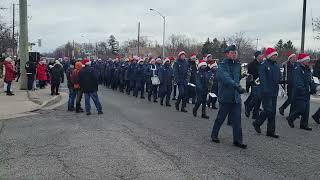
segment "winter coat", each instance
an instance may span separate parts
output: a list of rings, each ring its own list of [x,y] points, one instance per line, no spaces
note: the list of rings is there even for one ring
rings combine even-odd
[[[188,75],[189,65],[187,61],[185,60],[179,59],[174,63],[173,67],[175,82],[179,85],[185,85],[185,87],[188,83],[187,81]]]
[[[8,61],[4,61],[3,66],[4,64],[5,70],[5,77],[4,81],[6,82],[10,82],[14,80],[15,80],[16,73],[13,66],[12,62]]]
[[[200,69],[196,74],[195,78],[196,86],[196,94],[199,98],[200,97],[207,95],[208,91],[208,87],[209,77],[207,71],[204,69]]]
[[[260,81],[261,95],[265,97],[277,97],[278,95],[280,79],[280,69],[277,63],[271,60],[267,59],[259,66],[259,77]]]
[[[40,81],[46,81],[48,80],[47,75],[47,71],[46,73],[47,68],[45,64],[38,64],[37,67],[37,79]]]
[[[135,74],[134,79],[136,81],[144,81],[145,79],[145,65],[141,64],[138,64],[135,69],[134,72],[134,76]]]
[[[85,93],[90,93],[97,92],[98,90],[98,79],[95,72],[93,68],[89,66],[85,66],[81,71],[80,69],[79,78],[79,82],[81,90]]]
[[[59,82],[63,83],[64,81],[64,71],[63,66],[59,63],[55,63],[53,67],[50,70],[51,79],[51,83],[61,83]]]
[[[311,80],[311,70],[307,67],[303,66],[301,63],[297,63],[292,73],[293,77],[292,78],[292,87],[293,85],[292,94],[292,99],[293,101],[297,100],[308,101],[310,100],[310,93],[316,91],[316,87],[314,83]]]
[[[71,82],[73,86],[73,88],[78,89],[80,89],[80,83],[79,76],[80,72],[83,67],[82,63],[81,62],[77,62],[76,64],[75,62],[75,69],[72,71],[71,76]]]
[[[241,98],[239,93],[236,89],[237,85],[238,87],[240,83],[240,71],[241,67],[239,62],[232,60],[228,59],[224,59],[219,63],[217,71],[218,89],[218,101],[222,103],[241,103]]]

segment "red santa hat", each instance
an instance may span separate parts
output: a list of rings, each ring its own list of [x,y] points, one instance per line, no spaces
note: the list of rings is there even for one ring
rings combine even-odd
[[[172,61],[168,58],[165,58],[163,62],[164,65],[167,61],[168,62],[170,63]]]
[[[84,59],[82,62],[82,64],[87,66],[91,65],[91,61],[88,59]]]
[[[11,57],[7,57],[6,59],[5,57],[5,61],[7,61],[11,62],[12,60],[12,58]]]
[[[192,54],[190,57],[190,59],[196,59],[196,54]]]
[[[298,59],[297,62],[304,62],[312,60],[311,59],[309,55],[304,53],[302,53],[298,55]]]
[[[175,61],[175,58],[173,57],[171,57],[169,58],[171,62]]]
[[[204,60],[200,60],[198,64],[198,68],[200,68],[202,66],[207,66],[207,62]]]
[[[162,62],[161,58],[157,58],[156,61],[157,62],[161,63]]]
[[[212,57],[212,55],[211,54],[207,54],[206,57],[206,59],[210,57]]]
[[[179,59],[181,55],[185,55],[185,53],[186,52],[182,51],[178,53],[178,54]]]
[[[267,50],[265,52],[265,57],[268,59],[275,55],[277,55],[278,57],[278,55],[277,51],[273,48],[267,48]]]
[[[296,54],[295,53],[291,53],[291,51],[288,55],[288,60],[290,60],[292,58],[296,56]]]
[[[213,63],[208,65],[210,68],[211,69],[218,66],[217,63]]]

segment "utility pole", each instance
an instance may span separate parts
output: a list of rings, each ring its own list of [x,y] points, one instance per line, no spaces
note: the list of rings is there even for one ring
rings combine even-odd
[[[136,55],[140,56],[140,21],[138,24],[138,54]]]
[[[27,88],[27,79],[25,67],[26,62],[29,61],[28,42],[28,24],[27,5],[27,0],[19,0],[19,8],[20,30],[19,47],[19,51],[21,75],[21,80],[20,89],[22,90],[26,90]]]
[[[151,9],[148,10],[153,11],[154,11],[160,15],[163,19],[163,43],[162,54],[163,58],[162,56],[163,60],[165,57],[165,35],[166,29],[165,31],[166,25],[166,18],[163,14],[156,10],[151,8]]]
[[[301,53],[304,53],[305,39],[305,34],[306,18],[306,10],[307,0],[303,0],[303,12],[302,25],[302,29],[301,44]]]
[[[12,21],[13,27],[12,26],[13,30],[12,35],[12,39],[13,45],[12,43],[13,48],[12,46],[13,53],[13,57],[15,54],[15,48],[16,50],[15,45],[15,5],[13,2],[13,23]]]

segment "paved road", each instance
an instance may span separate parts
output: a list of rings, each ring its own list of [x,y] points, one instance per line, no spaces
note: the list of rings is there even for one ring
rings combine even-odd
[[[54,110],[41,111],[38,115],[7,120],[0,122],[0,179],[127,179],[220,179],[320,179],[320,142],[319,138],[320,128],[312,120],[310,124],[314,129],[311,133],[296,129],[290,129],[283,117],[277,116],[277,129],[280,139],[270,139],[263,135],[257,135],[251,126],[251,120],[243,117],[243,128],[245,140],[248,145],[248,150],[242,150],[232,146],[232,131],[230,127],[224,126],[220,135],[221,143],[216,145],[210,141],[211,128],[217,111],[209,110],[210,120],[195,118],[189,113],[176,112],[173,108],[168,108],[129,96],[101,88],[100,92],[105,114],[101,116],[94,114],[88,117],[84,114],[67,113],[64,106]],[[312,104],[312,112],[317,108],[317,104]]]

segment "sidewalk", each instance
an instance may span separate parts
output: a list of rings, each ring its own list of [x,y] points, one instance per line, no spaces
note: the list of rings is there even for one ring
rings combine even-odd
[[[16,82],[13,82],[12,89],[15,95],[13,96],[7,96],[3,89],[3,83],[1,79],[0,82],[0,120],[24,116],[28,115],[32,115],[34,111],[36,111],[45,107],[50,106],[57,103],[62,100],[62,99],[65,95],[64,94],[57,96],[51,96],[49,86],[45,89],[38,90],[34,91],[29,91],[19,90],[19,86],[20,84]]]

